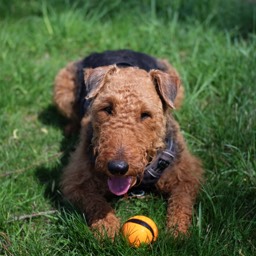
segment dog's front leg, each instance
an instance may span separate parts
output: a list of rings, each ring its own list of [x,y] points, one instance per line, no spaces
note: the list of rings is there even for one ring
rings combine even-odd
[[[98,194],[93,190],[89,191],[86,189],[82,192],[83,196],[81,198],[81,205],[86,215],[86,217],[91,228],[94,232],[97,237],[102,237],[105,235],[113,239],[115,235],[119,232],[120,226],[120,220],[116,216],[114,210],[102,195]]]
[[[197,158],[186,152],[181,158],[179,162],[169,169],[163,176],[160,181],[158,185],[161,190],[168,194],[167,203],[167,228],[172,231],[175,237],[180,234],[187,234],[191,222],[193,211],[193,207],[201,184],[203,171],[200,162]]]
[[[97,237],[104,236],[105,234],[109,237],[113,239],[115,234],[119,232],[120,225],[120,221],[116,216],[114,210],[107,201],[104,196],[105,190],[104,182],[98,177],[93,176],[89,173],[84,170],[84,169],[80,171],[76,168],[79,166],[75,161],[71,161],[67,168],[65,170],[62,180],[62,191],[64,195],[68,200],[82,211],[85,215],[89,225],[94,232]]]
[[[193,184],[189,184],[181,182],[177,187],[173,189],[167,203],[167,228],[172,231],[175,237],[179,235],[180,233],[183,234],[187,234],[191,221],[193,209],[193,207],[195,200],[197,192],[193,186]]]

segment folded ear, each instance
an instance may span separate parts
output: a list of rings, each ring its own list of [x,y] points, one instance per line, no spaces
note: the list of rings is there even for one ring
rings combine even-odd
[[[178,88],[180,85],[180,79],[177,73],[171,74],[163,72],[159,70],[151,70],[150,73],[152,79],[154,84],[155,84],[157,92],[158,92],[161,98],[167,105],[168,106],[174,109],[175,109],[174,102],[175,99],[177,95]]]
[[[108,75],[109,75],[116,71],[116,69],[117,69],[115,65],[110,65],[112,66],[107,66],[103,67],[84,69],[84,79],[86,90],[86,99],[88,100],[95,97],[99,92],[102,88],[105,83],[106,80]]]

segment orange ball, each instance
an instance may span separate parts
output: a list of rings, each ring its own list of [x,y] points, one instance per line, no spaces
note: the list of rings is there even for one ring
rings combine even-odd
[[[122,233],[123,235],[127,240],[131,246],[138,247],[142,244],[149,244],[157,240],[158,234],[158,229],[154,221],[151,219],[147,217],[141,215],[137,215],[128,219],[123,225],[122,228]]]

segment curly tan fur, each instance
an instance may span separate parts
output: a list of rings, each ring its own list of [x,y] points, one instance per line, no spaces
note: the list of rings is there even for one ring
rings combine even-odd
[[[153,159],[159,149],[163,149],[167,131],[171,130],[175,140],[180,147],[179,156],[173,165],[166,169],[156,184],[157,189],[166,195],[168,203],[167,214],[167,227],[177,235],[181,233],[187,233],[191,221],[193,206],[201,183],[203,171],[200,160],[191,154],[187,148],[178,124],[172,116],[170,109],[182,105],[183,91],[178,73],[167,61],[158,60],[164,71],[154,70],[148,72],[134,67],[120,68],[113,66],[108,66],[85,70],[84,77],[89,91],[87,98],[92,102],[90,107],[81,120],[81,130],[79,143],[68,164],[64,171],[61,185],[64,196],[84,212],[92,229],[96,229],[100,234],[107,233],[109,237],[113,238],[120,228],[120,221],[116,216],[114,211],[105,197],[110,193],[107,183],[108,177],[114,176],[108,169],[108,162],[114,159],[125,160],[129,165],[129,171],[124,175],[132,177],[134,183],[138,176],[142,176],[146,165]],[[78,122],[78,118],[75,103],[75,96],[77,88],[76,79],[76,62],[72,62],[59,72],[55,80],[54,101],[61,113],[73,122]],[[147,113],[146,118],[142,117],[142,113]]]

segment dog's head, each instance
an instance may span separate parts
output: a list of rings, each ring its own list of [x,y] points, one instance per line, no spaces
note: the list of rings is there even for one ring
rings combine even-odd
[[[94,148],[95,164],[96,170],[105,173],[108,177],[108,183],[110,191],[117,195],[125,194],[135,183],[138,177],[142,177],[145,167],[155,156],[158,150],[164,147],[164,143],[166,135],[166,119],[169,112],[168,108],[174,108],[174,100],[176,96],[179,83],[179,77],[170,75],[159,70],[153,70],[149,72],[133,67],[123,68],[119,68],[114,65],[85,70],[84,76],[87,93],[86,99],[91,102],[88,111],[93,131],[92,143]]]

